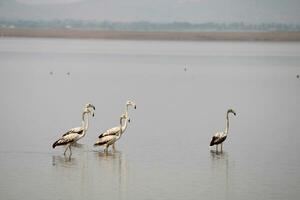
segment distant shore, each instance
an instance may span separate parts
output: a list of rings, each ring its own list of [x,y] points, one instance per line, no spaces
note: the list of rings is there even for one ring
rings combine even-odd
[[[300,32],[163,32],[150,32],[128,31],[111,31],[93,30],[71,29],[44,29],[36,28],[32,29],[26,28],[0,28],[0,37],[36,37],[57,38],[100,39],[130,40],[160,40],[183,41],[300,41]]]

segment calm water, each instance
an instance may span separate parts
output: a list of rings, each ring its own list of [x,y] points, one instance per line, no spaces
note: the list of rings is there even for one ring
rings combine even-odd
[[[296,78],[300,71],[300,43],[203,42],[164,42],[40,39],[2,39],[0,41],[0,111],[1,129],[0,152],[0,199],[202,199],[300,199],[300,143],[300,78]],[[73,157],[69,160],[63,156],[63,148],[52,149],[51,144],[62,134],[70,128],[80,126],[83,107],[88,101],[96,105],[96,116],[91,119],[88,133],[73,150]],[[107,129],[117,125],[127,99],[133,99],[137,104],[137,110],[130,112],[131,122],[123,137],[117,144],[117,152],[104,154],[101,148],[94,148],[93,144],[99,134]],[[238,113],[236,117],[231,117],[229,135],[224,145],[224,151],[221,155],[211,151],[208,146],[213,133],[225,129],[225,112],[230,107]]]

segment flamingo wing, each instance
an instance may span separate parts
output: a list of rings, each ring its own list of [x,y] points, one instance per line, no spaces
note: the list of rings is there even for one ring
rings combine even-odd
[[[116,140],[117,136],[115,135],[106,135],[108,136],[104,136],[98,139],[98,141],[93,145],[98,145],[100,146],[108,143],[112,143]]]
[[[52,147],[55,148],[56,146],[65,145],[69,143],[71,143],[75,141],[76,141],[77,137],[78,139],[78,134],[76,133],[70,133],[66,135],[65,135],[59,139],[55,142],[53,143]]]
[[[228,136],[223,132],[219,132],[215,134],[212,138],[211,143],[210,141],[210,146],[214,146],[213,145],[222,143],[226,138]]]
[[[81,127],[75,127],[77,128],[73,128],[69,130],[69,131],[64,134],[63,133],[63,137],[68,135],[71,134],[75,133],[78,134],[83,134],[81,133],[85,130]]]
[[[116,136],[120,131],[120,127],[115,127],[110,129],[109,129],[104,132],[105,133],[100,134],[98,138],[102,138],[106,136]]]

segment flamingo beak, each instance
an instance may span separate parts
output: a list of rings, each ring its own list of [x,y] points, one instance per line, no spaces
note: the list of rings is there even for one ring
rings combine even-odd
[[[130,124],[131,121],[129,117],[128,121]]]
[[[136,105],[135,104],[134,109],[136,109]]]

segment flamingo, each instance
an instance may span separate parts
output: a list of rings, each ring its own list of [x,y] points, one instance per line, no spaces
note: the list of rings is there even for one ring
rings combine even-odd
[[[130,119],[126,117],[126,114],[122,114],[120,117],[120,126],[114,127],[110,129],[107,130],[98,137],[98,139],[94,145],[95,146],[100,146],[105,145],[105,147],[104,151],[108,152],[108,149],[110,145],[113,145],[113,150],[115,150],[114,143],[121,137],[122,133],[126,130],[127,126],[127,122],[130,122]],[[124,119],[126,121],[123,123]]]
[[[53,143],[52,147],[54,148],[57,146],[66,145],[66,148],[64,152],[64,155],[66,155],[66,152],[68,148],[70,151],[70,156],[72,155],[71,146],[73,144],[86,135],[89,125],[89,116],[91,113],[94,118],[95,105],[94,107],[93,105],[89,103],[85,105],[84,110],[82,114],[82,125],[83,126],[70,129],[69,131],[62,135],[63,136]]]
[[[130,122],[129,113],[128,115],[129,108],[130,106],[134,108],[135,109],[136,109],[136,105],[133,101],[129,100],[128,100],[125,105],[125,112],[124,114],[125,116],[128,120],[128,122]],[[115,128],[112,128],[108,130],[101,134],[98,138],[102,138],[108,135],[114,135],[114,134],[116,135],[119,130],[118,127],[113,127]],[[127,127],[127,123],[126,121],[126,125],[125,128],[120,135],[112,144],[112,145],[113,150],[115,150],[115,143],[119,138],[120,140],[120,138],[126,129]]]
[[[228,109],[226,116],[226,122],[227,120],[226,128],[224,132],[217,132],[212,138],[211,143],[210,141],[210,146],[216,145],[216,151],[218,151],[218,145],[221,144],[221,153],[222,151],[222,144],[225,140],[227,138],[229,127],[229,113],[234,113],[232,114],[236,115],[235,111],[232,109]]]

